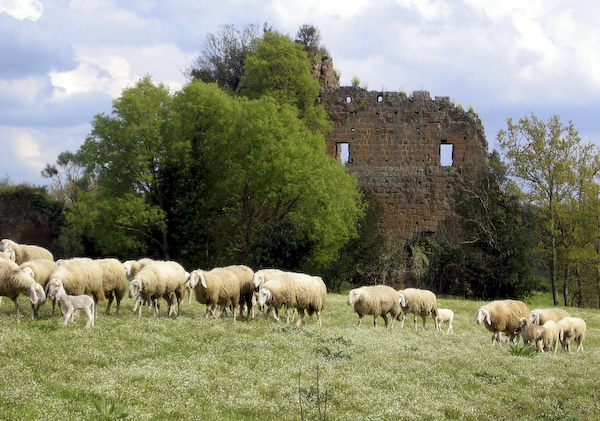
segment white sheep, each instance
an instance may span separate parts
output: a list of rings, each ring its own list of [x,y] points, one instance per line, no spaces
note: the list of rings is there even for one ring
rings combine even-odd
[[[251,287],[255,292],[255,296],[257,299],[257,294],[263,284],[267,281],[273,276],[283,273],[283,271],[279,269],[262,269],[255,272],[252,282]],[[275,308],[270,304],[266,314],[267,318],[271,313],[275,319],[275,320],[280,321],[279,314],[279,308]],[[282,305],[285,307],[286,315],[286,323],[290,324],[290,314],[294,310],[286,305]],[[292,316],[292,322],[293,320],[293,314]]]
[[[0,240],[0,250],[5,251],[3,252],[12,257],[10,258],[18,264],[21,264],[27,261],[37,259],[45,259],[54,260],[54,257],[50,251],[43,247],[35,245],[18,244],[12,240],[6,239]]]
[[[257,300],[257,304],[261,306],[266,304],[270,304],[276,309],[281,307],[281,305],[286,305],[290,308],[295,308],[298,312],[298,317],[297,326],[301,326],[305,321],[305,311],[311,316],[316,312],[318,325],[322,325],[321,313],[325,306],[327,297],[327,291],[326,286],[321,277],[301,273],[284,271],[279,274],[274,274],[260,287]]]
[[[570,314],[566,310],[559,308],[549,308],[547,309],[537,309],[530,312],[530,322],[535,325],[542,325],[546,322],[550,320],[557,322],[562,319],[566,317],[570,317]]]
[[[546,352],[551,350],[556,353],[560,339],[561,330],[556,321],[550,320],[543,324],[543,328],[542,337],[543,347]]]
[[[347,304],[353,306],[354,311],[358,314],[358,323],[357,327],[361,327],[362,318],[366,315],[373,315],[373,324],[376,328],[378,317],[383,317],[386,329],[389,323],[388,312],[391,316],[391,327],[392,331],[396,319],[401,312],[400,308],[398,292],[394,288],[384,285],[376,285],[374,286],[365,286],[351,290],[348,295]]]
[[[240,286],[239,315],[242,316],[244,307],[246,309],[248,318],[254,318],[255,293],[252,284],[255,273],[250,267],[243,265],[233,265],[222,268],[223,269],[232,271],[238,279]]]
[[[37,316],[37,304],[43,304],[46,300],[46,296],[43,287],[39,284],[31,277],[23,273],[17,264],[8,260],[0,260],[0,296],[6,296],[14,301],[16,313],[16,320],[19,321],[20,317],[20,309],[18,299],[20,294],[28,295],[32,306],[32,319]]]
[[[198,269],[191,272],[189,281],[190,285],[194,290],[196,299],[198,302],[207,306],[206,318],[209,312],[215,318],[219,318],[221,314],[226,307],[231,306],[233,313],[233,319],[235,323],[238,314],[241,292],[241,284],[236,272],[225,268],[214,268],[209,271]]]
[[[450,309],[444,309],[438,308],[437,313],[435,317],[436,321],[436,326],[438,331],[442,331],[441,326],[445,322],[448,326],[447,333],[453,333],[453,328],[454,312]]]
[[[124,296],[127,289],[127,283],[126,272],[123,265],[119,260],[112,258],[105,258],[103,259],[99,259],[98,261],[102,267],[103,272],[102,277],[102,285],[104,293],[108,300],[108,302],[105,310],[105,314],[110,314],[110,310],[113,300],[116,300],[115,311],[115,315],[119,315],[120,304]]]
[[[96,312],[98,303],[105,299],[103,283],[103,267],[98,261],[93,259],[80,257],[65,260],[60,262],[52,273],[45,289],[47,293],[55,288],[61,282],[67,294],[74,295],[90,294],[94,300]]]
[[[563,348],[570,352],[571,350],[570,342],[573,340],[578,344],[576,351],[583,351],[583,342],[586,333],[587,327],[586,323],[583,319],[575,317],[565,317],[556,323],[561,331],[559,337],[561,343]]]
[[[508,341],[512,343],[519,329],[519,319],[523,317],[527,318],[529,315],[529,310],[524,302],[517,300],[495,300],[483,306],[476,312],[474,321],[478,324],[484,324],[487,330],[492,332],[491,338],[493,343],[500,343],[500,332],[509,336]]]
[[[521,317],[519,320],[519,324],[521,331],[522,338],[525,345],[529,345],[531,344],[537,347],[539,351],[544,351],[543,341],[543,337],[544,327],[542,326],[530,324],[529,319],[525,317]]]
[[[68,295],[65,290],[61,282],[58,282],[49,293],[48,298],[58,300],[65,313],[63,319],[63,325],[66,325],[70,318],[72,321],[75,310],[83,310],[88,319],[86,327],[94,326],[95,312],[94,305],[94,301],[89,295]]]
[[[124,262],[123,266],[125,270],[127,280],[131,281],[135,276],[143,267],[147,265],[155,262],[155,260],[148,258],[142,258],[138,260],[129,260]],[[149,308],[153,304],[149,301],[141,304],[139,294],[134,299],[134,303],[132,307],[132,313],[136,312],[139,305],[147,304]]]
[[[417,316],[421,316],[422,320],[423,328],[425,328],[426,321],[426,317],[431,315],[433,319],[436,328],[437,330],[437,322],[436,318],[437,312],[437,297],[432,291],[413,288],[406,288],[406,289],[398,291],[400,307],[401,309],[401,327],[403,327],[407,312],[414,314],[414,328],[417,329]]]
[[[185,289],[185,284],[187,277],[187,273],[183,267],[178,263],[173,261],[157,261],[143,267],[135,276],[130,283],[129,294],[132,299],[139,295],[142,300],[150,300],[154,305],[154,315],[158,317],[160,310],[160,299],[165,298],[169,304],[168,317],[176,311],[179,316],[181,303]],[[139,306],[138,318],[141,317],[142,306]]]

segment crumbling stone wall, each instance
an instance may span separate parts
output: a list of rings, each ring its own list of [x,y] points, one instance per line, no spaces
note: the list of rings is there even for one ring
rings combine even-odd
[[[360,186],[371,188],[382,203],[385,211],[382,227],[398,236],[404,242],[420,232],[435,232],[442,221],[453,214],[452,208],[453,192],[458,182],[457,174],[461,167],[468,164],[487,165],[488,147],[481,122],[476,114],[455,106],[448,97],[436,97],[433,101],[427,91],[417,91],[410,97],[402,93],[369,91],[353,87],[342,87],[338,89],[323,90],[321,98],[335,127],[326,140],[326,153],[347,162],[348,169],[357,176]],[[451,151],[451,161],[445,165],[441,158],[441,148]]]

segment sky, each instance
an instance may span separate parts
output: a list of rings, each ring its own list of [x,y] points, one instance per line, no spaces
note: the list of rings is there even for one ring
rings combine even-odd
[[[600,2],[589,0],[571,1],[557,0],[219,0],[0,0],[0,173],[0,179],[8,176],[12,184],[49,185],[40,172],[63,151],[77,151],[91,130],[91,122],[95,114],[111,112],[112,101],[125,89],[147,74],[175,92],[188,82],[184,73],[201,51],[208,34],[217,34],[221,26],[231,24],[240,30],[248,24],[265,24],[293,38],[302,24],[316,25],[339,73],[341,86],[351,85],[352,77],[359,77],[362,86],[374,91],[429,91],[432,97],[447,96],[466,109],[472,107],[484,125],[490,151],[497,149],[496,136],[509,117],[515,120],[533,115],[544,120],[557,113],[565,126],[571,120],[585,143],[600,143]]]

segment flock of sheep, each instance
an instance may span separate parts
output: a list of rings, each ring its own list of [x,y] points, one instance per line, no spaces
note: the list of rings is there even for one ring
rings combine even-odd
[[[198,302],[206,305],[206,316],[219,317],[228,310],[232,312],[234,321],[246,311],[247,317],[254,317],[256,304],[279,321],[279,312],[284,307],[288,324],[291,311],[298,311],[297,326],[307,322],[305,315],[317,314],[317,323],[321,327],[321,313],[325,306],[327,295],[326,287],[321,277],[275,269],[266,269],[255,272],[247,266],[239,265],[216,268],[209,271],[198,269],[189,273],[175,261],[158,261],[147,258],[122,262],[111,258],[101,259],[77,258],[55,261],[53,255],[43,247],[19,244],[5,238],[0,243],[0,298],[6,296],[12,299],[15,305],[17,321],[21,315],[17,297],[22,294],[29,295],[32,307],[32,317],[37,317],[39,308],[49,298],[53,301],[52,314],[57,300],[63,313],[63,324],[67,324],[77,310],[83,310],[88,318],[86,327],[93,326],[99,302],[108,299],[105,313],[109,314],[114,300],[117,315],[126,290],[134,301],[133,310],[140,318],[144,305],[150,306],[155,315],[159,315],[162,298],[168,303],[168,315],[179,314],[187,290],[190,300],[193,293]],[[529,311],[525,303],[517,300],[497,300],[483,306],[475,313],[475,323],[484,325],[492,334],[492,343],[500,343],[502,333],[510,343],[522,336],[525,344],[533,344],[541,351],[556,351],[559,343],[569,352],[571,340],[577,342],[577,351],[582,351],[587,326],[584,320],[569,315],[566,311],[558,308]],[[428,290],[409,288],[398,291],[389,286],[376,285],[357,288],[350,291],[347,302],[358,315],[358,328],[364,315],[372,315],[375,327],[380,316],[391,330],[397,318],[403,327],[406,314],[413,313],[415,330],[418,316],[422,318],[423,328],[428,316],[432,317],[437,331],[446,323],[448,334],[453,331],[454,311],[438,308],[436,295]]]

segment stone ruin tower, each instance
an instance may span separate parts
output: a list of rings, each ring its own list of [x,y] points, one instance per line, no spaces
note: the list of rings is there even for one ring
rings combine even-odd
[[[403,93],[368,91],[355,87],[337,87],[322,90],[321,99],[334,125],[334,130],[326,137],[326,153],[337,158],[346,164],[349,171],[357,176],[360,187],[371,188],[384,207],[383,229],[397,236],[404,244],[416,234],[424,232],[435,232],[443,220],[453,215],[453,193],[458,183],[458,175],[461,167],[468,164],[488,165],[488,146],[481,122],[476,114],[458,107],[447,97],[436,97],[432,100],[428,91],[415,91],[411,97]]]

